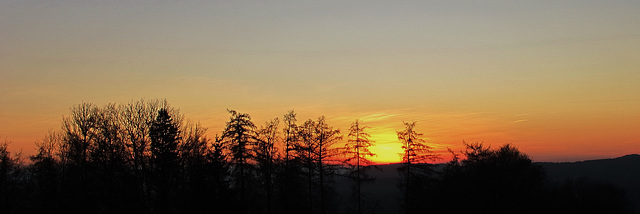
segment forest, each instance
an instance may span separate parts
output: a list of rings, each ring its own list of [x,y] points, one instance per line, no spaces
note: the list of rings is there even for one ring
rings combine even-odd
[[[433,164],[439,157],[415,129],[416,122],[404,122],[405,128],[397,131],[398,141],[403,147],[402,161],[397,169],[397,187],[402,194],[389,196],[381,200],[368,196],[363,189],[376,179],[370,172],[382,170],[369,159],[374,155],[369,149],[375,142],[369,140],[368,127],[356,119],[345,132],[329,125],[324,116],[300,122],[292,110],[259,126],[253,123],[249,114],[228,109],[229,119],[220,135],[205,136],[206,128],[192,122],[164,100],[140,100],[122,104],[109,104],[102,106],[86,103],[73,106],[62,120],[60,130],[52,131],[36,143],[37,154],[27,157],[10,153],[6,139],[0,146],[0,213],[253,213],[277,214],[377,213],[379,205],[393,200],[401,204],[396,213],[636,213],[622,189],[608,184],[571,180],[561,183],[549,183],[544,169],[515,147],[509,144],[494,148],[481,143],[465,143],[465,151],[450,151],[455,158],[446,164]]]

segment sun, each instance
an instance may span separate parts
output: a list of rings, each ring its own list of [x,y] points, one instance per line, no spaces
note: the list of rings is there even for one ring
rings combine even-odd
[[[401,157],[400,155],[403,151],[400,145],[401,144],[396,145],[392,144],[386,144],[382,145],[376,145],[370,148],[371,152],[377,155],[371,158],[371,160],[377,164],[382,164],[397,163],[401,162]]]
[[[371,140],[375,141],[373,146],[370,149],[371,152],[375,154],[375,156],[371,157],[371,160],[377,164],[399,163],[403,158],[399,155],[403,153],[402,145],[398,142],[395,131],[387,131],[385,132],[371,132]]]

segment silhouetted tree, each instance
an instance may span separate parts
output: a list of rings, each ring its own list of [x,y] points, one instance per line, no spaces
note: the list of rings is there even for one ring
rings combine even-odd
[[[431,191],[437,193],[429,200],[442,205],[433,211],[444,213],[462,213],[469,212],[492,213],[547,213],[553,211],[541,209],[544,204],[543,197],[545,188],[544,181],[544,171],[538,166],[533,164],[526,154],[522,153],[514,147],[508,144],[494,150],[480,143],[470,144],[465,143],[466,147],[464,154],[466,158],[461,161],[452,161],[444,168],[438,190],[434,189]],[[459,201],[464,201],[466,206],[456,206]],[[450,201],[453,197],[457,201]]]
[[[9,151],[9,147],[10,141],[4,138],[4,142],[0,142],[0,212],[5,213],[21,213],[25,212],[28,213],[34,211],[30,203],[33,199],[31,189],[29,185],[30,181],[30,175],[23,163],[21,152],[13,154]]]
[[[93,138],[93,142],[90,142],[90,156],[91,162],[98,164],[106,170],[114,170],[111,168],[123,168],[126,163],[126,149],[123,138],[118,111],[115,104],[109,104],[104,107],[95,109],[94,116]]]
[[[51,212],[60,212],[59,208],[60,192],[60,180],[59,159],[57,158],[60,144],[60,136],[55,132],[49,132],[42,141],[36,143],[38,153],[30,158],[32,162],[31,168],[32,168],[35,190],[38,196],[36,199],[38,202],[37,206],[40,212],[50,211]]]
[[[8,143],[6,140],[0,144],[0,209],[5,212],[15,211],[13,206],[11,198],[13,197],[11,189],[13,185],[12,178],[13,180],[13,174],[17,166],[16,160],[12,156],[8,149]]]
[[[316,133],[316,147],[315,155],[317,159],[316,164],[318,165],[319,177],[319,182],[321,205],[321,213],[326,214],[327,198],[328,192],[326,186],[328,176],[334,175],[335,171],[334,167],[336,160],[332,158],[340,154],[335,146],[334,146],[338,141],[342,139],[339,129],[335,129],[327,124],[324,116],[318,118],[315,134]]]
[[[403,162],[404,166],[401,168],[404,178],[403,184],[404,198],[404,207],[405,213],[413,213],[423,209],[421,203],[422,199],[421,195],[428,187],[426,186],[433,182],[431,175],[433,171],[431,165],[426,161],[431,161],[435,160],[439,157],[431,151],[431,147],[427,146],[424,139],[422,139],[423,134],[415,132],[415,126],[416,122],[404,122],[405,129],[401,131],[397,131],[397,135],[404,151],[403,156]]]
[[[175,212],[173,204],[169,197],[176,194],[175,186],[176,184],[175,177],[178,172],[179,163],[178,160],[179,130],[178,125],[175,124],[167,109],[162,107],[159,111],[155,121],[151,125],[149,133],[151,142],[150,146],[151,152],[151,159],[157,191],[157,208],[156,212]]]
[[[70,163],[71,165],[84,166],[89,160],[91,142],[93,137],[97,117],[98,107],[90,103],[82,103],[82,104],[75,106],[71,109],[71,116],[63,118],[63,127],[65,146],[65,155]]]
[[[183,132],[183,142],[180,147],[180,159],[182,172],[181,181],[182,190],[179,195],[181,203],[180,205],[181,211],[188,213],[208,213],[212,206],[216,206],[227,205],[221,197],[229,193],[224,191],[227,188],[220,188],[224,185],[228,185],[224,181],[227,175],[225,161],[217,137],[212,144],[204,135],[206,130],[198,124],[187,124]]]
[[[308,178],[302,170],[304,168],[303,163],[307,153],[304,151],[300,141],[300,128],[296,123],[296,113],[292,110],[285,114],[283,120],[284,124],[283,131],[283,148],[284,150],[283,165],[278,174],[278,185],[280,204],[280,208],[283,213],[292,214],[297,213],[305,209],[305,205],[308,205],[308,200],[304,200],[307,195],[303,185]]]
[[[355,198],[357,203],[356,210],[358,214],[362,214],[363,212],[361,185],[364,181],[373,180],[365,172],[373,163],[368,159],[375,155],[368,148],[373,145],[373,141],[369,140],[370,135],[365,130],[368,126],[361,126],[359,120],[356,120],[350,127],[347,141],[343,149],[344,149],[343,153],[345,156],[344,162],[349,166],[350,170],[348,173],[348,177],[354,180],[355,186]]]
[[[151,206],[151,198],[150,179],[149,175],[150,171],[150,139],[149,135],[150,127],[156,118],[158,112],[162,105],[167,106],[166,100],[162,101],[158,100],[150,100],[146,101],[141,99],[137,101],[133,101],[121,106],[120,107],[120,124],[122,128],[126,147],[129,154],[129,165],[131,165],[136,181],[136,188],[134,188],[137,192],[136,197],[140,208],[137,212],[142,212],[149,213]]]
[[[96,194],[92,194],[94,190],[90,184],[92,181],[90,177],[93,172],[90,162],[90,158],[92,145],[96,136],[96,131],[97,115],[99,111],[98,107],[90,103],[82,103],[71,108],[70,115],[63,118],[62,133],[62,147],[61,145],[62,156],[61,160],[63,175],[61,179],[62,209],[68,209],[95,210],[97,206]]]
[[[256,146],[254,150],[254,155],[257,165],[260,184],[262,185],[265,191],[265,205],[266,213],[272,213],[272,204],[274,176],[274,169],[277,159],[277,150],[275,145],[279,138],[278,133],[278,128],[279,122],[278,118],[273,119],[273,120],[266,122],[264,127],[260,128],[257,132],[257,137]]]
[[[222,138],[216,135],[213,144],[209,147],[209,151],[207,157],[207,172],[211,173],[207,183],[211,188],[211,192],[209,193],[214,199],[207,201],[211,206],[206,209],[205,211],[210,209],[210,207],[216,207],[229,206],[232,200],[229,196],[232,194],[229,188],[229,180],[230,173],[229,164],[227,161],[227,156],[225,152],[225,146],[222,141]]]
[[[234,110],[228,110],[231,115],[230,120],[226,125],[222,135],[224,144],[229,148],[231,156],[232,172],[233,178],[232,183],[234,187],[239,195],[239,207],[240,213],[250,212],[247,206],[254,205],[248,201],[249,196],[248,188],[251,177],[252,177],[253,167],[249,162],[253,159],[252,154],[252,150],[255,143],[255,130],[256,128],[249,115],[245,113],[239,113]]]
[[[297,121],[295,112],[292,110],[284,115],[284,125],[283,131],[284,137],[283,141],[284,143],[285,155],[284,159],[285,163],[285,167],[288,167],[289,162],[292,158],[291,159],[291,154],[295,149],[295,144],[298,140],[297,134],[298,132],[296,122]]]
[[[327,177],[335,174],[335,167],[331,164],[338,161],[332,158],[339,155],[338,149],[333,146],[342,138],[338,129],[334,129],[327,124],[324,115],[316,121],[308,120],[299,129],[298,135],[302,143],[297,146],[298,157],[303,161],[307,175],[308,184],[309,206],[309,213],[313,212],[314,190],[314,186],[317,186],[320,206],[320,213],[326,213],[328,188]]]
[[[127,152],[122,127],[120,123],[120,114],[115,104],[107,104],[107,105],[95,108],[93,114],[94,119],[89,146],[89,165],[88,174],[90,192],[95,195],[97,203],[92,206],[99,207],[106,212],[124,212],[128,207],[135,195],[135,184],[133,175],[129,169],[129,153]]]
[[[302,126],[298,127],[298,131],[297,136],[299,137],[300,143],[296,145],[295,151],[297,159],[301,161],[304,172],[306,176],[307,197],[308,205],[307,209],[308,209],[307,213],[313,213],[314,207],[314,187],[315,183],[314,181],[317,174],[317,170],[314,161],[314,155],[313,151],[315,150],[316,144],[314,136],[316,123],[312,120],[308,120],[304,122]]]

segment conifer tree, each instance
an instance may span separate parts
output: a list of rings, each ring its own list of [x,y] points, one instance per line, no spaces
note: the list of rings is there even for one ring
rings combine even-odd
[[[335,156],[339,155],[338,149],[334,147],[337,142],[342,139],[339,129],[335,129],[327,124],[324,116],[321,116],[315,124],[313,140],[311,142],[315,144],[310,147],[314,164],[317,165],[320,200],[320,209],[322,214],[326,213],[328,194],[327,182],[329,176],[332,176],[335,172],[334,166],[336,161]]]
[[[403,156],[403,161],[404,165],[402,169],[404,178],[403,184],[405,213],[412,213],[419,210],[418,205],[419,201],[421,201],[414,197],[421,193],[425,189],[423,188],[428,182],[429,176],[431,172],[431,167],[428,163],[428,161],[436,160],[438,156],[432,152],[431,147],[425,144],[425,140],[422,138],[423,134],[415,131],[415,126],[416,122],[404,122],[405,129],[401,131],[397,131],[397,135],[404,151]]]
[[[365,170],[371,166],[372,162],[369,158],[375,155],[368,148],[373,145],[373,141],[369,140],[370,135],[364,130],[369,127],[361,125],[359,120],[356,120],[350,127],[347,141],[343,149],[344,149],[343,154],[346,156],[344,162],[351,168],[348,176],[354,180],[355,186],[355,195],[357,203],[357,213],[362,214],[363,212],[361,185],[364,181],[372,179],[365,174]]]
[[[222,136],[224,144],[226,145],[230,153],[230,160],[232,167],[232,174],[234,178],[232,181],[239,195],[239,209],[242,214],[248,212],[247,206],[251,205],[248,200],[248,188],[251,176],[252,168],[253,167],[250,162],[253,158],[252,150],[255,143],[255,130],[256,128],[249,115],[245,113],[239,113],[234,110],[227,110],[231,114],[230,121],[226,123],[226,126]]]
[[[283,152],[282,163],[283,165],[278,174],[278,194],[280,201],[280,208],[283,213],[291,214],[300,212],[300,210],[304,210],[308,203],[305,197],[307,195],[304,184],[310,174],[304,172],[306,156],[305,151],[301,142],[303,141],[300,135],[302,126],[296,124],[297,120],[295,112],[292,110],[283,116],[282,143]]]
[[[316,186],[315,180],[317,173],[317,166],[315,160],[314,152],[317,145],[315,137],[315,129],[316,125],[315,121],[309,119],[302,124],[298,129],[297,137],[299,137],[300,143],[295,145],[296,159],[299,160],[306,176],[306,189],[307,196],[306,198],[308,202],[307,209],[308,209],[307,213],[313,213],[314,207],[314,186]]]
[[[172,205],[173,201],[169,200],[170,196],[175,195],[175,178],[177,175],[179,167],[178,156],[179,134],[180,136],[179,128],[174,122],[167,109],[163,108],[158,111],[156,119],[151,126],[149,134],[151,141],[150,147],[152,158],[152,164],[156,186],[158,191],[158,197],[157,204],[158,212],[171,212],[171,209],[176,208]]]
[[[334,146],[342,137],[338,129],[334,129],[327,124],[324,115],[316,121],[309,119],[298,129],[298,135],[300,142],[296,147],[296,151],[297,157],[301,160],[307,180],[308,208],[308,213],[315,213],[315,206],[319,206],[320,213],[326,213],[328,194],[328,177],[334,175],[335,169],[335,164],[337,160],[333,158],[339,154],[338,148]],[[314,203],[320,203],[317,205]]]

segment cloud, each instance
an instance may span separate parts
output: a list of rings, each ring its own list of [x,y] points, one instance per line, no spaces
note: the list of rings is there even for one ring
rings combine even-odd
[[[509,122],[507,123],[510,124],[519,123],[529,121],[525,119],[520,119],[522,120],[517,120]]]
[[[389,119],[393,117],[399,116],[399,114],[393,114],[381,112],[377,113],[374,113],[366,116],[360,117],[360,120],[364,121],[371,122],[383,121]]]

